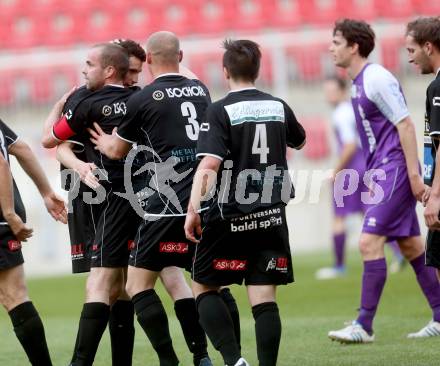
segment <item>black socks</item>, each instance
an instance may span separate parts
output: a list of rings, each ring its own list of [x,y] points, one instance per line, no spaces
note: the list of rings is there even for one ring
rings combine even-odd
[[[241,351],[241,338],[240,319],[238,307],[236,302],[235,299],[231,293],[229,288],[224,288],[220,291],[220,295],[227,306],[233,322],[234,326],[234,331],[239,348]]]
[[[52,366],[50,357],[46,341],[44,328],[40,317],[32,302],[28,301],[17,306],[9,312],[9,315],[13,325],[17,337],[26,353],[31,364],[37,366]]]
[[[208,357],[206,336],[204,331],[199,323],[199,317],[194,298],[184,298],[176,301],[174,305],[175,312],[181,326],[188,348],[194,357],[194,365],[198,366],[201,359]]]
[[[76,359],[73,365],[78,366],[91,366],[93,363],[99,343],[107,325],[109,318],[110,308],[107,304],[99,302],[92,302],[83,304],[83,309],[81,315],[77,339]]]
[[[160,366],[177,366],[179,361],[174,351],[169,331],[168,319],[161,301],[153,288],[136,294],[132,299],[139,324],[141,325],[158,355],[160,363]]]
[[[276,366],[281,334],[281,324],[278,307],[275,302],[265,302],[252,307],[252,311],[255,321],[255,326],[257,345],[257,353],[260,366]]]
[[[125,300],[118,300],[111,306],[109,321],[109,329],[111,342],[112,358],[112,366],[132,366],[132,359],[135,333],[134,322],[134,306],[131,300],[123,301]]]
[[[196,300],[200,323],[216,349],[221,353],[225,363],[228,365],[234,365],[241,357],[239,348],[234,333],[234,326],[228,309],[225,303],[217,291],[209,291],[198,296]]]

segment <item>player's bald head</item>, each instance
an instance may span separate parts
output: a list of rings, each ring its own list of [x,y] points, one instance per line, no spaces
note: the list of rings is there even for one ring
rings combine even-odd
[[[148,53],[161,64],[178,64],[181,59],[180,43],[178,38],[174,33],[167,31],[161,31],[154,33],[148,38],[146,48]]]

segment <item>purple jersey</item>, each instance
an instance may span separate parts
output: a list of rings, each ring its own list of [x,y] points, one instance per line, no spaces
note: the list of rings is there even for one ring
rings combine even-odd
[[[353,81],[352,92],[352,103],[356,119],[357,126],[366,163],[367,169],[377,169],[385,165],[400,166],[405,166],[405,158],[401,145],[396,125],[409,115],[408,109],[399,83],[396,79],[388,70],[377,64],[367,64]]]

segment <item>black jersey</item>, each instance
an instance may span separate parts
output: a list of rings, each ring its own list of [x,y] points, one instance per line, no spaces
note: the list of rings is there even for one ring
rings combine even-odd
[[[9,159],[8,148],[12,145],[18,140],[18,136],[0,119],[0,153],[9,164]],[[13,181],[14,206],[16,214],[22,219],[23,223],[26,221],[26,214],[24,206],[17,186],[14,179]],[[1,209],[0,210],[0,225],[7,225],[7,223],[3,216]]]
[[[216,204],[212,205],[207,216],[207,220],[213,220],[219,217],[226,218],[243,215],[276,205],[286,203],[289,199],[294,197],[294,189],[289,177],[286,156],[286,145],[292,147],[299,147],[305,140],[305,131],[299,123],[290,107],[282,100],[253,88],[231,92],[224,98],[212,104],[207,111],[206,122],[202,124],[198,143],[197,152],[197,157],[214,156],[224,161],[218,175]]]
[[[118,136],[126,141],[138,143],[139,153],[143,155],[145,169],[148,173],[146,193],[148,200],[144,208],[146,213],[155,216],[179,216],[185,214],[189,199],[194,172],[197,165],[196,152],[197,141],[200,127],[198,123],[204,120],[205,113],[210,101],[209,92],[201,82],[188,79],[178,74],[166,74],[157,78],[149,85],[129,99],[127,107],[127,114],[117,131]]]
[[[71,115],[72,116],[77,107],[82,101],[90,96],[93,92],[86,88],[86,86],[81,86],[70,95],[66,101],[63,108],[62,115],[69,119]],[[80,135],[74,135],[70,137],[67,141],[73,143],[73,151],[79,160],[86,161],[85,153],[84,148],[84,140],[89,138],[89,134],[82,134]],[[67,175],[64,185],[62,181],[62,189],[68,191],[72,187],[70,179],[71,179],[71,175]],[[67,168],[61,164],[60,164],[60,172]],[[85,188],[81,182],[80,186],[82,190]]]
[[[434,177],[435,166],[439,163],[435,161],[437,150],[440,144],[440,72],[438,72],[436,77],[427,88],[425,120],[425,159],[424,170],[425,183],[431,185]],[[427,147],[431,147],[430,156],[429,155],[429,151],[426,151]],[[432,142],[430,141],[432,136]]]
[[[87,98],[81,101],[72,114],[68,114],[55,125],[53,131],[55,137],[62,140],[69,140],[74,135],[80,136],[87,133],[86,128],[93,128],[93,123],[97,122],[105,133],[112,134],[113,129],[119,125],[127,110],[126,103],[129,97],[134,93],[132,89],[114,85],[106,85],[101,90],[96,91]],[[100,169],[102,169],[107,177],[102,183],[106,182],[114,186],[119,186],[123,184],[124,170],[124,163],[125,159],[117,160],[111,160],[99,152],[87,137],[84,141],[85,161],[93,163]]]

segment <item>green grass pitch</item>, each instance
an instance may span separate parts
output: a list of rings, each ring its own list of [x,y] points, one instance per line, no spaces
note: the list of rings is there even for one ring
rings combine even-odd
[[[417,286],[412,269],[408,266],[400,273],[389,275],[375,322],[376,342],[371,345],[340,345],[327,339],[328,330],[342,328],[344,321],[354,319],[359,302],[361,271],[361,262],[357,253],[351,252],[349,256],[349,270],[346,278],[329,281],[315,281],[313,272],[321,266],[328,264],[330,256],[324,253],[300,255],[294,258],[296,284],[278,289],[278,296],[283,325],[283,331],[278,366],[350,365],[423,366],[440,364],[439,339],[411,340],[406,339],[406,333],[418,330],[429,321],[431,314],[427,304]],[[85,276],[69,276],[58,278],[29,280],[30,294],[43,319],[54,366],[67,365],[71,355],[84,293]],[[17,366],[27,365],[26,358],[14,334],[5,311],[0,313],[0,365]],[[238,301],[241,313],[243,355],[253,365],[257,365],[256,356],[253,319],[247,301],[244,287],[233,286],[232,290]],[[158,290],[168,313],[174,345],[183,366],[192,366],[191,357],[186,346],[170,300],[159,284]],[[158,365],[157,358],[141,329],[137,326],[133,365]],[[101,342],[95,362],[96,366],[111,366],[109,337],[106,331]],[[223,364],[221,357],[210,347],[210,354],[215,366]]]

